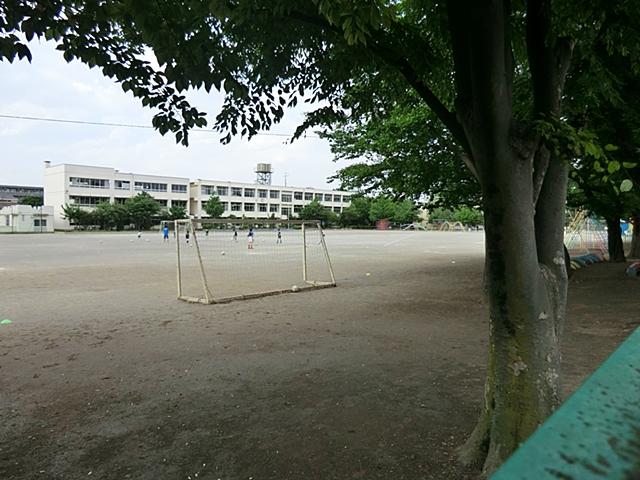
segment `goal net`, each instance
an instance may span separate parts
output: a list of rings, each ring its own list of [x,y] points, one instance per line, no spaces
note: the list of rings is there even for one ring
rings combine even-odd
[[[185,301],[205,303],[222,303],[230,301],[317,288],[331,287],[336,285],[323,231],[319,221],[243,219],[191,219],[175,221],[177,264],[177,276],[178,298]]]

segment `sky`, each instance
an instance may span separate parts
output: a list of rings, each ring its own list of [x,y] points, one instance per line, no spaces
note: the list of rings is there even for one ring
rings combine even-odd
[[[52,164],[69,163],[110,167],[129,172],[205,179],[254,182],[256,163],[272,163],[274,185],[286,184],[294,186],[338,189],[338,183],[329,183],[327,178],[347,164],[334,162],[327,141],[309,136],[291,144],[285,143],[288,137],[259,135],[250,141],[236,137],[227,145],[222,145],[217,132],[195,132],[190,135],[190,147],[177,145],[172,134],[163,137],[153,129],[113,127],[55,123],[0,118],[0,184],[43,186],[43,162],[49,160]],[[113,80],[103,77],[98,68],[90,69],[80,62],[67,63],[51,42],[34,42],[29,44],[34,58],[31,64],[26,61],[0,62],[0,115],[28,116],[99,122],[151,125],[153,110],[144,107],[129,93],[125,93]],[[215,92],[208,94],[203,91],[187,95],[199,108],[209,113],[210,124],[222,102],[222,95]],[[304,108],[287,111],[281,123],[272,127],[271,133],[291,134],[302,121]]]

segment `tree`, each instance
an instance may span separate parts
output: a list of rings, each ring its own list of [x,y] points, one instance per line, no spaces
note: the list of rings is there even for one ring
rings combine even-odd
[[[115,226],[113,211],[113,205],[109,201],[105,201],[98,204],[94,210],[93,215],[95,223],[99,225],[101,229],[105,230],[109,230]]]
[[[482,224],[483,220],[482,212],[477,209],[466,206],[462,206],[454,212],[453,219],[458,222],[462,223],[463,225],[470,226],[474,227]]]
[[[27,196],[20,198],[20,199],[18,203],[22,205],[29,205],[33,207],[38,207],[43,205],[43,198],[39,196]]]
[[[395,215],[396,211],[396,204],[389,197],[380,196],[372,201],[370,207],[369,215],[369,219],[373,222],[383,219],[391,219]]]
[[[350,205],[343,210],[340,216],[339,221],[340,225],[347,227],[358,226],[370,226],[371,222],[369,218],[370,205],[371,201],[368,197],[358,196],[352,196],[351,199]]]
[[[146,105],[158,110],[152,122],[161,134],[174,131],[177,141],[187,144],[189,128],[206,126],[205,114],[190,105],[183,93],[190,88],[224,88],[226,97],[214,124],[228,142],[236,133],[250,137],[283,118],[285,106],[295,106],[299,98],[325,102],[309,114],[295,134],[300,137],[307,129],[356,114],[341,103],[352,94],[371,112],[377,107],[353,79],[367,77],[400,82],[432,111],[457,144],[472,175],[477,178],[481,188],[486,240],[486,288],[490,311],[490,344],[484,405],[477,425],[462,454],[465,461],[484,465],[484,471],[493,471],[559,404],[559,342],[565,318],[567,275],[563,260],[563,235],[568,163],[551,148],[537,126],[563,124],[561,102],[575,44],[587,53],[596,40],[634,59],[640,57],[640,46],[635,30],[640,15],[634,2],[529,0],[525,3],[506,0],[392,1],[303,0],[211,2],[196,0],[165,2],[141,0],[135,2],[54,0],[47,2],[3,2],[0,7],[1,56],[10,60],[32,56],[19,34],[55,39],[67,60],[78,59],[112,77]],[[589,67],[576,73],[576,78],[588,79],[592,71]],[[145,60],[147,51],[154,53],[158,67]]]
[[[640,212],[638,212],[633,214],[632,218],[632,222],[633,228],[631,245],[629,253],[629,258],[640,259]]]
[[[70,224],[84,227],[95,224],[93,212],[87,210],[79,206],[75,205],[66,204],[62,206],[63,214],[63,218],[69,221]]]
[[[358,89],[366,91],[375,105],[374,109],[363,107],[361,98],[348,97],[343,103],[359,114],[343,118],[333,126],[334,130],[320,134],[331,141],[331,149],[336,161],[345,160],[358,161],[338,171],[331,179],[339,181],[341,190],[360,190],[367,194],[406,198],[421,201],[426,207],[445,206],[450,207],[466,204],[476,205],[480,203],[480,188],[478,182],[465,166],[461,148],[456,145],[450,133],[443,129],[435,114],[421,102],[415,93],[394,83],[381,81],[377,78],[358,78]]]
[[[157,201],[146,192],[142,192],[137,195],[126,200],[125,204],[131,220],[134,223],[136,228],[142,230],[150,228],[153,222],[153,217],[160,212],[160,207]]]
[[[320,220],[322,225],[329,225],[333,223],[337,220],[337,216],[331,209],[320,204],[318,200],[314,199],[308,204],[303,207],[297,216],[302,220]]]
[[[203,206],[203,208],[208,215],[213,218],[219,218],[224,212],[224,206],[220,200],[218,196],[212,195]]]
[[[183,219],[187,218],[187,214],[186,209],[184,206],[180,205],[174,205],[172,204],[168,211],[168,215],[171,220],[176,220]],[[205,203],[205,212],[206,210],[206,206],[208,203],[208,201],[206,205]]]
[[[414,222],[418,217],[416,206],[412,201],[406,199],[402,201],[396,202],[394,212],[392,219],[393,221],[401,224],[410,223]]]

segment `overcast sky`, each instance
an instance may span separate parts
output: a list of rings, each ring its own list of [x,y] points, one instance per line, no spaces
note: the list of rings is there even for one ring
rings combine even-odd
[[[250,141],[234,138],[229,145],[221,145],[216,132],[193,132],[188,149],[176,144],[173,135],[161,136],[156,130],[146,129],[65,124],[0,118],[0,184],[12,184],[42,186],[43,182],[43,162],[48,159],[52,164],[71,163],[112,167],[128,172],[182,176],[193,178],[253,182],[256,162],[271,163],[274,170],[273,183],[281,186],[287,173],[287,185],[338,188],[337,183],[328,184],[327,177],[346,164],[333,162],[327,141],[314,138],[301,139],[291,144],[284,144],[286,137],[259,135]],[[153,111],[142,107],[139,102],[109,79],[103,77],[98,69],[91,69],[77,61],[67,64],[51,44],[34,42],[31,46],[33,62],[0,62],[0,114],[118,123],[151,125]],[[210,124],[222,101],[221,94],[197,92],[190,96],[201,109],[207,111]],[[302,110],[298,109],[286,114],[282,122],[272,128],[271,132],[291,134],[302,119]]]

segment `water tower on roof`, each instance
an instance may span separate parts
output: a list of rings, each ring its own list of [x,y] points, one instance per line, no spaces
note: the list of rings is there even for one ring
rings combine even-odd
[[[258,163],[256,167],[256,172],[257,176],[256,180],[258,184],[267,185],[271,185],[272,181],[272,176],[273,170],[272,172],[271,164],[265,163]]]

